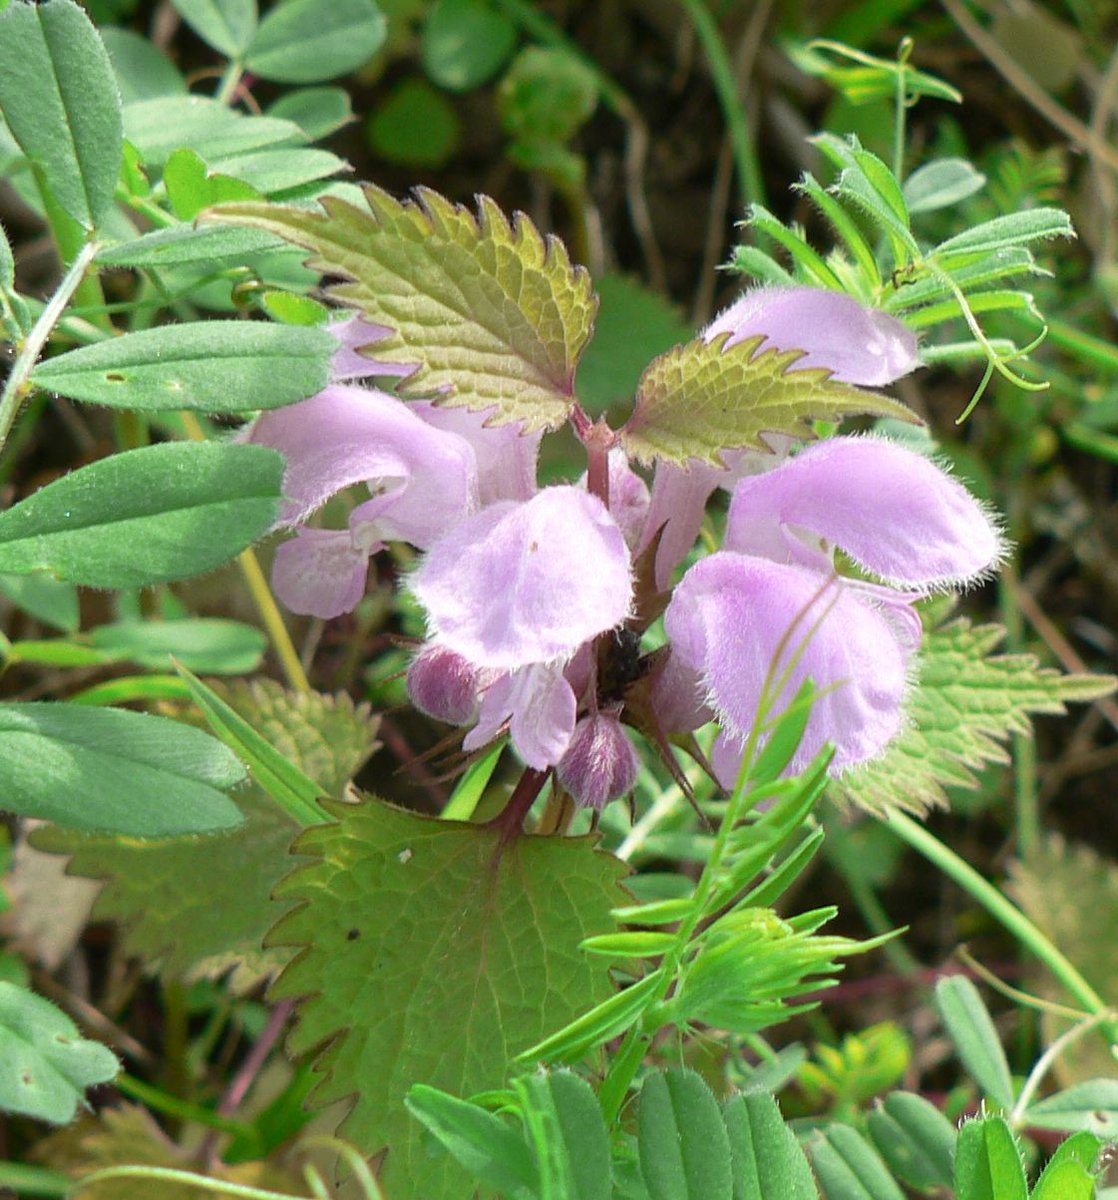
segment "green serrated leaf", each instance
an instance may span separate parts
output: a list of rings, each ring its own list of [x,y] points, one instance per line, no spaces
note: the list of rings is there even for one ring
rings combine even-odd
[[[1009,1066],[994,1024],[974,984],[963,976],[949,976],[938,981],[935,990],[936,1005],[967,1071],[988,1097],[1007,1110],[1013,1106],[1014,1090]]]
[[[109,1048],[80,1036],[77,1026],[48,1000],[12,983],[0,981],[0,1109],[62,1125],[72,1120],[87,1087],[113,1079],[121,1066]]]
[[[908,725],[881,757],[831,780],[829,795],[841,804],[852,804],[879,815],[895,807],[920,815],[935,807],[948,807],[946,787],[976,788],[975,771],[986,763],[1009,761],[1004,743],[1012,733],[1030,734],[1029,713],[1063,714],[1067,703],[1087,701],[1114,691],[1115,680],[1108,676],[1068,675],[1040,665],[1030,654],[990,655],[1005,634],[997,625],[974,626],[964,618],[925,633],[917,665],[918,677],[907,704]]]
[[[620,433],[628,453],[646,462],[660,458],[682,463],[692,458],[719,464],[721,451],[730,448],[768,449],[761,434],[774,433],[805,440],[814,436],[813,419],[836,421],[854,414],[889,416],[908,421],[918,420],[906,406],[888,397],[834,381],[825,368],[794,369],[802,351],[761,350],[762,337],[749,338],[724,351],[727,334],[708,342],[697,338],[654,359],[641,377],[633,414]]]
[[[656,1071],[646,1078],[641,1090],[637,1117],[640,1170],[651,1200],[732,1200],[733,1188],[729,1136],[716,1099],[698,1073],[687,1070]]]
[[[233,413],[280,407],[311,396],[328,383],[330,358],[338,341],[325,330],[274,325],[267,322],[211,321],[162,326],[125,335],[67,352],[44,362],[31,377],[37,386],[86,402],[145,411],[183,409]]]
[[[489,198],[480,198],[478,217],[425,188],[417,190],[417,200],[400,203],[371,185],[365,191],[370,213],[328,196],[321,201],[326,214],[280,206],[245,204],[225,205],[211,215],[215,219],[256,226],[314,251],[308,265],[352,280],[330,290],[335,299],[396,332],[377,346],[396,360],[421,362],[421,369],[399,386],[402,395],[419,398],[438,391],[443,403],[475,409],[496,408],[496,421],[520,420],[530,429],[554,428],[564,421],[572,405],[575,366],[589,338],[596,306],[588,274],[571,263],[560,241],[543,238],[523,215],[512,224]]]
[[[257,26],[257,0],[173,0],[174,6],[186,22],[203,40],[229,58],[238,58],[249,45]]]
[[[1027,860],[1011,864],[1008,891],[1032,922],[1062,951],[1099,995],[1113,1002],[1118,996],[1118,940],[1096,936],[1100,929],[1118,928],[1118,864],[1087,845],[1070,843],[1054,834],[1041,842]],[[1114,1061],[1105,1038],[1090,1035],[1067,1045],[1052,1068],[1059,1083],[1066,1085],[1114,1072]],[[1068,997],[1047,970],[1040,970],[1028,986],[1047,998],[1067,1003]],[[1072,1020],[1046,1011],[1041,1016],[1045,1044],[1049,1044],[1072,1025]],[[1083,920],[1086,913],[1092,914],[1090,921]]]
[[[785,1125],[775,1099],[768,1092],[753,1091],[735,1096],[724,1107],[724,1118],[729,1135],[733,1176],[733,1200],[818,1200],[818,1193],[805,1155],[791,1130]]]
[[[1027,1184],[1020,1152],[1010,1128],[1003,1117],[993,1116],[966,1122],[960,1129],[955,1152],[954,1179],[957,1200],[1027,1200]]]
[[[222,744],[200,731],[168,719],[134,712],[57,703],[9,703],[0,705],[0,803],[6,810],[90,830],[106,830],[143,837],[231,828],[241,823],[240,811],[223,791],[244,779],[244,769]]]
[[[284,0],[268,12],[247,49],[245,60],[248,69],[265,79],[285,83],[313,83],[347,74],[366,62],[383,44],[386,32],[385,18],[373,0],[332,0],[325,5],[319,0]]]
[[[418,1079],[460,1096],[502,1085],[514,1056],[610,993],[608,974],[577,950],[582,938],[611,928],[609,910],[623,899],[617,880],[625,868],[585,839],[519,837],[503,845],[496,829],[429,819],[370,802],[357,807],[333,806],[338,823],[307,831],[296,847],[317,859],[279,886],[278,897],[301,904],[275,928],[269,944],[304,948],[275,984],[276,997],[303,997],[289,1047],[297,1055],[330,1041],[317,1066],[324,1077],[311,1098],[321,1105],[358,1095],[340,1131],[368,1155],[389,1145],[382,1183],[394,1200],[457,1200],[467,1192],[460,1171],[446,1157],[430,1158],[402,1103],[409,1086]],[[400,901],[420,895],[422,904]]]
[[[74,0],[51,0],[37,5],[18,0],[0,11],[0,106],[10,131],[27,157],[39,168],[55,201],[86,230],[98,226],[111,206],[122,153],[121,100],[108,54],[89,19]]]
[[[283,471],[283,456],[262,446],[207,443],[165,443],[128,451],[78,469],[44,487],[0,515],[0,571],[22,574],[45,570],[64,580],[91,587],[137,587],[205,572],[234,556],[271,527],[277,514]]]
[[[345,693],[331,695],[310,691],[290,691],[275,681],[261,678],[253,681],[232,681],[220,686],[219,691],[231,708],[247,721],[285,758],[295,763],[332,798],[341,799],[348,785],[377,746],[376,735],[379,718],[373,716],[367,704],[357,704]]]
[[[600,296],[600,308],[594,324],[593,336],[578,366],[577,389],[582,405],[593,415],[604,413],[611,403],[619,401],[629,402],[637,387],[644,368],[653,357],[691,338],[693,331],[682,315],[658,293],[625,276],[607,273],[594,281]]]
[[[812,1164],[828,1200],[904,1200],[903,1193],[872,1146],[852,1127],[837,1123],[831,1125],[809,1143]]]
[[[416,1084],[408,1092],[404,1101],[408,1109],[473,1178],[501,1191],[512,1200],[532,1200],[537,1195],[538,1173],[530,1151],[521,1134],[495,1115],[474,1104],[425,1085]]]
[[[104,882],[91,917],[120,925],[124,950],[167,981],[213,977],[235,968],[232,984],[238,992],[246,991],[272,975],[291,957],[285,950],[263,947],[263,937],[284,911],[284,906],[271,899],[272,890],[299,860],[288,852],[299,827],[257,789],[238,795],[245,819],[239,829],[223,834],[186,838],[135,839],[83,834],[56,826],[41,827],[32,834],[32,844],[38,850],[71,856],[67,873]]]

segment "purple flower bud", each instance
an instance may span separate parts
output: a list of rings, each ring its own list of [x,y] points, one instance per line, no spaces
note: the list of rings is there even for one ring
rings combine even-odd
[[[634,787],[639,769],[638,755],[629,737],[614,714],[601,712],[583,717],[576,725],[567,749],[557,767],[558,780],[579,806],[601,809],[609,802],[624,795]]]
[[[477,715],[479,694],[490,680],[492,673],[479,668],[452,650],[434,643],[428,643],[420,651],[409,667],[406,678],[408,692],[415,706],[427,715],[454,725],[463,725],[471,722]]]

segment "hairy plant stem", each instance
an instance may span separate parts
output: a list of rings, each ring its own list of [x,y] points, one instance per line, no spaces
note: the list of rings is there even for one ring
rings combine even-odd
[[[90,241],[81,248],[21,347],[0,395],[0,453],[4,448],[21,405],[31,391],[30,376],[51,333],[82,282],[86,271],[99,249],[98,243]]]
[[[1066,956],[1015,906],[1003,894],[957,854],[916,821],[895,809],[885,820],[886,826],[967,892],[1039,959],[1090,1014],[1104,1014],[1107,1018],[1103,1028],[1113,1047],[1118,1045],[1118,1026],[1104,1001]]]

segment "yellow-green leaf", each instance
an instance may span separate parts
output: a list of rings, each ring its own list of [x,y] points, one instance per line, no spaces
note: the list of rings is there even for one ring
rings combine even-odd
[[[368,212],[330,196],[320,200],[325,212],[259,203],[233,203],[211,210],[207,218],[257,227],[311,250],[310,267],[350,281],[330,288],[330,296],[395,331],[376,345],[377,358],[418,363],[421,367],[400,386],[401,395],[414,398],[438,393],[443,403],[479,410],[495,407],[495,421],[521,421],[531,430],[561,425],[572,405],[575,367],[592,331],[596,302],[587,271],[572,264],[561,241],[541,234],[521,213],[511,223],[491,199],[480,197],[477,216],[428,189],[417,189],[415,199],[401,202],[370,184],[365,190]]]

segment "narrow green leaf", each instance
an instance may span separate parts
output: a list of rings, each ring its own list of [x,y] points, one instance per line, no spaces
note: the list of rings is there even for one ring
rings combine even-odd
[[[1030,1105],[1025,1114],[1025,1123],[1045,1128],[1072,1132],[1085,1131],[1107,1140],[1118,1140],[1118,1079],[1099,1078],[1085,1081],[1058,1092]]]
[[[989,1097],[1004,1109],[1013,1108],[1014,1090],[1009,1066],[992,1020],[974,984],[963,976],[949,976],[938,981],[935,990],[935,1003],[967,1071]]]
[[[764,283],[774,283],[782,285],[789,285],[797,283],[795,277],[767,253],[755,247],[738,245],[734,249],[729,266],[735,271],[753,277]]]
[[[453,1159],[429,1153],[423,1129],[404,1110],[404,1096],[417,1078],[457,1096],[504,1086],[515,1055],[611,992],[607,969],[578,950],[580,940],[610,927],[609,911],[622,897],[617,880],[624,867],[584,838],[518,837],[504,843],[496,828],[425,818],[373,802],[330,806],[337,823],[306,831],[295,848],[316,858],[279,886],[279,899],[300,905],[280,921],[269,941],[301,948],[273,989],[275,997],[302,997],[288,1049],[298,1055],[331,1043],[317,1065],[322,1081],[310,1099],[318,1106],[349,1099],[353,1106],[340,1131],[366,1155],[389,1146],[381,1185],[392,1200],[460,1200],[471,1193]],[[399,897],[420,890],[424,904],[400,906]]]
[[[460,1164],[467,1170],[472,1178],[505,1193],[512,1200],[519,1198],[529,1200],[537,1194],[538,1173],[530,1151],[522,1135],[497,1116],[476,1105],[429,1086],[417,1084],[411,1087],[405,1098],[407,1108]]]
[[[727,334],[707,342],[699,338],[655,358],[642,375],[632,416],[620,432],[628,453],[646,462],[658,458],[683,463],[691,457],[718,464],[722,450],[743,447],[767,449],[762,433],[777,433],[799,439],[814,437],[813,420],[837,421],[855,414],[889,416],[914,423],[917,419],[907,407],[892,398],[834,381],[824,368],[795,369],[801,351],[761,350],[763,337],[752,337],[724,350]]]
[[[946,240],[935,247],[934,256],[940,263],[958,255],[997,251],[1005,248],[1058,237],[1074,237],[1075,233],[1068,214],[1062,210],[1050,208],[1036,208],[991,219]]]
[[[609,1200],[613,1194],[609,1135],[598,1098],[585,1080],[569,1071],[559,1070],[533,1075],[516,1081],[515,1086],[522,1103],[527,1131],[536,1152],[539,1179],[544,1183],[539,1194],[561,1200]]]
[[[224,746],[201,731],[168,719],[129,711],[53,703],[13,703],[0,705],[0,802],[7,810],[79,828],[148,837],[231,828],[242,822],[240,811],[223,791],[244,779],[244,768]]]
[[[576,1062],[593,1048],[627,1031],[655,1001],[656,992],[664,986],[663,975],[657,970],[600,1003],[589,1011],[582,1014],[558,1031],[522,1052],[519,1057],[522,1062],[544,1061],[559,1062]]]
[[[293,122],[301,128],[309,140],[316,141],[340,129],[354,120],[349,94],[344,88],[323,86],[286,91],[267,111],[267,115]]]
[[[371,185],[366,190],[369,213],[327,196],[322,201],[325,214],[278,205],[228,204],[210,214],[213,219],[251,225],[286,238],[314,252],[308,265],[353,280],[330,290],[334,297],[396,333],[378,344],[378,351],[396,361],[417,361],[424,364],[399,387],[402,394],[417,398],[448,387],[442,402],[477,409],[496,407],[495,420],[522,420],[530,429],[553,428],[563,422],[572,406],[574,369],[590,335],[595,307],[589,276],[572,265],[561,242],[543,238],[523,215],[512,225],[490,199],[481,197],[478,217],[423,188],[415,201],[401,203]]]
[[[123,113],[125,135],[137,148],[148,166],[160,169],[175,148],[186,147],[193,149],[207,162],[268,146],[298,145],[308,140],[300,127],[292,122],[268,116],[247,116],[208,97],[192,95],[159,98],[127,105]]]
[[[773,1096],[762,1090],[734,1096],[726,1105],[723,1113],[729,1136],[733,1178],[733,1200],[818,1200],[818,1193],[805,1155],[791,1130],[786,1126]]]
[[[336,339],[323,329],[282,326],[260,321],[212,321],[160,326],[85,346],[43,362],[31,377],[37,386],[85,402],[149,411],[183,409],[236,413],[280,407],[311,396],[327,384],[330,358],[337,347]]]
[[[867,1122],[871,1138],[892,1172],[901,1180],[920,1191],[929,1191],[937,1187],[950,1187],[952,1180],[952,1164],[956,1132],[955,1128],[939,1109],[919,1095],[907,1092],[891,1092],[879,1106],[869,1114]]]
[[[98,30],[113,67],[123,104],[166,96],[187,94],[187,86],[181,74],[172,61],[146,38],[128,29],[108,25]]]
[[[717,1100],[699,1075],[689,1070],[656,1071],[646,1078],[640,1093],[637,1122],[641,1174],[652,1200],[732,1200],[733,1190],[730,1142]]]
[[[15,264],[13,252],[5,230],[0,223],[0,294],[13,291],[15,283]]]
[[[694,903],[691,896],[654,901],[644,904],[626,905],[614,910],[613,915],[618,922],[645,925],[667,924],[680,920],[690,912]]]
[[[365,63],[382,45],[386,32],[386,21],[373,0],[333,0],[326,6],[318,0],[284,0],[268,12],[247,49],[245,59],[248,69],[263,78],[282,83],[313,83],[347,74]]]
[[[92,647],[113,658],[125,658],[156,669],[170,670],[172,655],[193,671],[211,674],[237,674],[251,671],[258,667],[267,647],[267,637],[255,627],[236,621],[218,618],[183,618],[163,621],[128,620],[100,626],[90,631],[89,642]]]
[[[157,230],[130,241],[107,246],[98,253],[96,261],[106,266],[163,267],[198,263],[208,265],[218,263],[224,259],[239,261],[265,250],[286,249],[286,243],[274,236],[258,230],[226,227],[208,227],[198,228],[188,225],[176,225]]]
[[[1028,1189],[1020,1152],[1007,1122],[1000,1115],[967,1121],[960,1129],[957,1140],[954,1164],[954,1183],[957,1200],[1026,1200]]]
[[[53,482],[0,515],[0,571],[20,574],[45,570],[64,580],[91,587],[137,587],[203,573],[228,560],[271,528],[277,514],[283,471],[283,457],[264,446],[202,443],[166,443],[124,452],[81,468]]]
[[[836,1123],[815,1137],[809,1144],[812,1163],[827,1200],[904,1200],[903,1193],[872,1146],[852,1127]]]
[[[425,71],[434,82],[451,91],[466,91],[479,86],[492,77],[507,61],[515,45],[517,34],[516,27],[503,12],[485,0],[437,0],[429,12],[423,31],[422,58]]]
[[[582,944],[582,948],[588,952],[617,958],[634,957],[659,957],[672,948],[676,941],[675,934],[641,930],[601,935],[588,939]]]
[[[251,41],[257,26],[257,0],[173,0],[174,6],[186,22],[203,40],[229,58],[239,58]]]
[[[85,1088],[114,1079],[121,1066],[109,1048],[82,1037],[72,1020],[47,1000],[13,983],[0,981],[0,1109],[61,1125],[72,1120],[79,1105],[84,1105]]]
[[[832,197],[822,187],[810,174],[804,174],[796,189],[808,196],[824,215],[837,233],[861,271],[867,285],[872,289],[879,288],[881,281],[880,271],[874,251],[851,215]]]
[[[193,698],[216,735],[245,761],[257,782],[301,827],[316,824],[326,819],[326,814],[318,802],[326,792],[294,763],[288,760],[217,694],[180,664],[177,671],[185,679]]]
[[[0,108],[20,148],[41,170],[53,197],[65,212],[87,230],[98,226],[111,206],[122,154],[121,101],[109,57],[91,22],[74,0],[49,0],[37,5],[18,0],[0,12]]]
[[[797,230],[791,229],[760,204],[750,205],[747,225],[775,241],[787,251],[792,260],[794,269],[798,268],[801,277],[822,288],[841,289],[841,281],[832,269]]]

